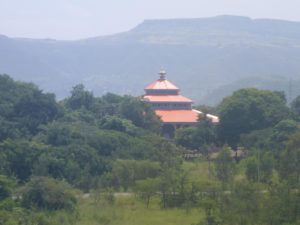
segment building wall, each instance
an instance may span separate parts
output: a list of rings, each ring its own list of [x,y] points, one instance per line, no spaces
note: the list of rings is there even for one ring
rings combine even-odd
[[[147,96],[148,95],[177,95],[179,94],[179,90],[157,90],[153,89],[155,90],[145,90]]]
[[[168,102],[150,102],[151,105],[153,109],[167,109],[171,110],[172,109],[182,109],[191,110],[192,108],[191,103],[175,103],[177,102],[173,103],[172,101],[172,103]]]

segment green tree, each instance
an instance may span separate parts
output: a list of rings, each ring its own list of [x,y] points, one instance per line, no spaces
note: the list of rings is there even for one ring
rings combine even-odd
[[[150,201],[157,193],[159,189],[159,186],[160,182],[159,178],[148,178],[144,180],[139,180],[136,182],[135,191],[138,195],[145,203],[147,208],[149,207]]]
[[[74,86],[72,91],[71,92],[71,97],[67,99],[66,100],[66,105],[71,108],[71,109],[76,110],[83,108],[89,110],[91,110],[93,107],[95,103],[95,99],[92,92],[86,91],[84,86],[83,84],[79,84],[75,86]]]
[[[259,149],[254,153],[255,155],[246,159],[246,167],[245,174],[249,181],[256,182],[261,182],[268,183],[271,181],[274,167],[274,160],[272,154],[268,152],[264,153],[260,153]]]
[[[9,138],[13,139],[20,138],[22,135],[21,131],[18,128],[18,123],[13,121],[11,121],[5,118],[0,115],[0,128],[1,126],[0,133],[0,141],[2,141]]]
[[[100,122],[100,127],[104,129],[115,130],[122,132],[126,132],[126,133],[134,135],[138,133],[138,128],[134,125],[133,125],[132,121],[125,119],[120,118],[116,116],[105,116]]]
[[[12,192],[12,189],[14,185],[14,182],[12,180],[5,176],[1,175],[0,176],[0,201],[1,201],[11,196]]]
[[[229,148],[227,147],[226,147],[220,152],[215,160],[215,168],[216,176],[222,183],[224,188],[229,181],[231,181],[234,175],[235,171],[235,163],[231,155],[231,152]]]
[[[9,138],[27,137],[37,134],[39,125],[45,124],[54,120],[61,116],[62,116],[62,111],[60,106],[55,102],[55,95],[51,94],[45,94],[34,85],[29,83],[16,82],[6,75],[0,75],[0,122],[1,126],[0,137],[0,141]]]
[[[175,141],[176,143],[185,147],[189,149],[199,149],[204,147],[208,145],[215,145],[217,141],[215,130],[215,126],[208,120],[203,118],[197,126],[177,129],[175,133]]]
[[[249,157],[249,158],[245,160],[247,160],[246,164],[246,168],[245,173],[248,180],[253,182],[257,182],[259,180],[258,176],[259,172],[259,163],[256,157]]]
[[[72,190],[68,184],[60,181],[55,180],[51,178],[41,177],[34,177],[26,186],[23,191],[22,200],[23,205],[28,208],[36,207],[40,209],[55,210],[65,209],[69,210],[73,210],[75,207],[77,202],[75,196],[72,191]]]
[[[14,117],[24,128],[28,129],[30,133],[35,134],[37,133],[38,125],[45,124],[52,121],[60,116],[62,112],[55,100],[55,96],[52,94],[44,94],[39,90],[35,90],[32,94],[28,95],[24,95],[16,104],[14,108]]]
[[[277,124],[276,124],[272,130],[272,134],[270,138],[270,149],[272,149],[277,152],[275,152],[277,158],[282,150],[286,148],[288,141],[292,135],[296,133],[298,129],[299,123],[293,120],[287,119],[281,121]]]
[[[245,147],[245,148],[250,150],[254,149],[262,149],[267,150],[267,149],[271,150],[271,143],[272,145],[271,139],[273,135],[273,128],[266,128],[266,129],[250,131],[252,132],[245,134],[241,134],[240,138],[240,142],[241,146]]]
[[[110,165],[109,161],[98,155],[97,151],[89,146],[84,144],[80,145],[74,144],[69,145],[60,147],[50,148],[45,152],[39,156],[33,166],[32,173],[37,176],[50,176],[57,179],[63,179],[67,181],[74,186],[88,192],[92,188],[96,186],[97,177],[101,176],[103,173],[107,172]]]
[[[254,130],[264,129],[274,125],[288,116],[288,109],[286,106],[286,101],[284,95],[280,92],[275,92],[264,90],[260,90],[252,88],[248,89],[242,89],[233,93],[233,95],[225,98],[223,100],[218,107],[220,118],[220,123],[218,129],[219,136],[222,141],[234,147],[239,143],[241,134],[247,134]]]
[[[262,202],[263,207],[262,216],[262,224],[272,224],[276,225],[287,224],[300,224],[300,217],[299,219],[300,212],[300,196],[299,192],[292,189],[290,185],[285,181],[280,181],[279,183],[275,182],[268,186],[268,191],[265,195]]]
[[[276,159],[278,159],[281,151],[285,149],[289,139],[298,129],[298,122],[288,119],[284,119],[278,123],[273,127],[268,128],[260,130],[255,130],[249,133],[241,135],[241,145],[246,148],[250,150],[260,149],[263,152],[267,150],[272,152]]]
[[[19,139],[17,140],[7,140],[0,144],[0,149],[5,156],[5,160],[6,162],[3,169],[5,173],[10,176],[15,176],[20,182],[24,182],[28,180],[32,174],[33,169],[34,165],[38,158],[47,148],[45,145],[39,143],[33,142],[26,140]]]
[[[112,168],[110,180],[112,180],[108,183],[115,183],[115,188],[121,187],[125,190],[123,191],[128,191],[129,188],[135,186],[135,182],[139,180],[144,180],[148,178],[154,178],[158,177],[161,171],[161,168],[159,164],[160,163],[148,161],[124,160],[118,160],[113,163]]]
[[[132,121],[132,122],[135,126],[144,128],[154,132],[159,133],[160,129],[160,123],[161,123],[159,119],[155,114],[149,105],[143,102],[139,99],[127,96],[126,96],[120,105],[120,115],[124,118]]]
[[[300,133],[298,130],[298,132],[291,136],[286,149],[285,150],[281,155],[280,160],[279,172],[281,179],[286,180],[290,185],[294,187],[300,184]]]
[[[260,220],[260,214],[261,210],[260,201],[262,197],[260,191],[257,191],[257,187],[253,184],[249,183],[245,180],[241,180],[234,183],[233,187],[230,194],[227,193],[223,193],[221,199],[220,212],[220,216],[222,220],[222,224],[243,225],[251,225],[262,224]]]
[[[292,118],[293,118],[298,121],[300,121],[300,96],[297,96],[291,103],[291,112]]]

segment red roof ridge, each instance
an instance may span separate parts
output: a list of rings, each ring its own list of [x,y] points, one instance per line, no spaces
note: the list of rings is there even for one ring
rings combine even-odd
[[[150,84],[145,87],[144,90],[151,90],[155,89],[160,90],[166,90],[164,89],[171,90],[181,90],[178,87],[171,82],[165,79],[161,80],[163,79],[159,79]]]

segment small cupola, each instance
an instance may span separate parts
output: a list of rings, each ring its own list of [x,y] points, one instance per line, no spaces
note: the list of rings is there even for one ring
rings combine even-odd
[[[165,70],[160,70],[159,75],[160,75],[159,80],[166,80],[166,74],[167,74]]]

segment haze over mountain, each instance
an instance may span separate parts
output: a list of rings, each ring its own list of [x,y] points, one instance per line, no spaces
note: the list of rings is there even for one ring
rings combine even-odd
[[[300,22],[294,22],[266,19],[251,19],[246,17],[230,16],[219,16],[211,18],[189,19],[147,20],[130,31],[113,35],[92,38],[74,41],[63,41],[48,39],[29,39],[0,36],[0,73],[6,73],[19,80],[35,82],[45,90],[56,93],[59,99],[66,96],[75,84],[82,83],[96,94],[100,95],[108,91],[123,94],[142,95],[144,86],[158,77],[157,72],[163,67],[168,73],[167,77],[181,88],[184,94],[192,98],[198,103],[214,104],[233,90],[244,87],[253,86],[278,90],[288,91],[290,98],[300,93],[293,85],[300,80]]]

